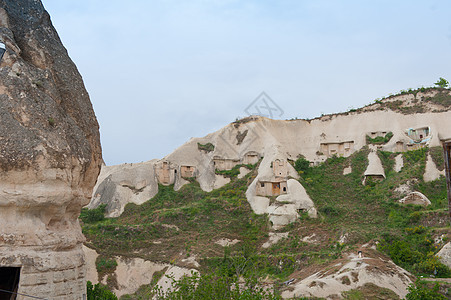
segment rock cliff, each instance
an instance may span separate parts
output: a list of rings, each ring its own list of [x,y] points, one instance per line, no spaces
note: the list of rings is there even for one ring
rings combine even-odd
[[[18,273],[18,292],[34,296],[55,299],[82,299],[86,289],[84,259],[81,246],[84,240],[77,217],[81,208],[88,203],[99,172],[102,159],[98,124],[81,77],[58,36],[41,2],[34,0],[1,0],[0,5],[0,38],[6,45],[6,52],[0,65],[0,255],[0,272],[11,270]],[[16,289],[15,285],[7,288]]]
[[[290,163],[303,156],[314,164],[318,164],[335,155],[347,157],[367,146],[372,150],[368,157],[370,162],[364,179],[378,180],[385,177],[382,165],[376,154],[377,150],[400,152],[417,149],[426,146],[432,147],[441,145],[441,140],[451,137],[451,112],[449,108],[451,101],[451,92],[446,89],[426,89],[422,88],[409,94],[401,94],[377,101],[360,109],[344,113],[323,116],[312,120],[274,120],[262,117],[252,116],[232,123],[202,138],[193,138],[162,159],[149,161],[141,164],[110,166],[104,168],[98,182],[89,207],[94,208],[103,203],[107,204],[107,214],[111,217],[119,216],[128,202],[139,204],[158,192],[158,183],[166,185],[174,184],[174,189],[178,190],[190,178],[197,180],[204,191],[210,191],[227,184],[230,180],[224,172],[231,171],[234,167],[243,170],[244,165],[258,163],[258,174],[248,188],[246,195],[247,199],[256,214],[268,213],[275,229],[287,224],[296,219],[299,211],[306,211],[311,217],[316,217],[316,209],[306,193],[298,192],[304,189],[300,183],[294,180],[289,184],[291,178],[298,178],[298,175]],[[138,174],[142,174],[146,169],[146,176],[127,176],[127,180],[141,188],[133,190],[125,188],[129,184],[122,180],[125,174],[132,175],[131,168]],[[441,175],[432,164],[424,176],[436,179]],[[274,202],[271,197],[277,197]]]

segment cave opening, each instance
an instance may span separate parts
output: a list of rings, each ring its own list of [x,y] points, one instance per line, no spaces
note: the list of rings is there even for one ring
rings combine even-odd
[[[20,273],[20,267],[0,267],[0,300],[15,300],[19,285]]]

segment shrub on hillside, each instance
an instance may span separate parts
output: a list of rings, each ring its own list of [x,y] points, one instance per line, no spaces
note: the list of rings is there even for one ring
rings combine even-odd
[[[407,151],[403,153],[403,157],[404,157],[406,161],[413,164],[418,162],[422,160],[425,160],[427,151],[429,149],[425,148],[421,148],[416,150]]]
[[[310,161],[309,161],[302,157],[300,157],[295,161],[294,166],[295,170],[299,173],[303,173],[307,172],[310,167]]]
[[[94,209],[82,208],[80,215],[80,219],[85,223],[93,223],[104,220],[105,218],[104,214],[107,205],[106,204],[102,204],[98,207]]]
[[[449,82],[445,79],[441,77],[440,77],[438,81],[433,84],[437,86],[438,87],[443,88],[447,88],[449,86]]]
[[[211,143],[204,144],[198,143],[198,149],[201,150],[205,151],[206,152],[210,152],[214,150],[215,148],[215,146]]]
[[[237,299],[257,299],[262,300],[267,299],[269,300],[282,299],[280,296],[275,294],[270,290],[264,287],[258,280],[246,279],[244,283],[239,282],[237,277],[233,276],[231,277],[218,273],[198,275],[200,274],[193,272],[190,276],[186,276],[176,281],[173,277],[169,277],[172,281],[172,289],[164,293],[160,286],[156,286],[155,291],[155,299],[191,299],[195,300],[210,299],[228,299],[232,300]]]
[[[448,299],[437,291],[439,291],[439,287],[438,283],[436,283],[433,289],[429,289],[425,284],[419,281],[416,281],[415,284],[411,284],[408,288],[409,293],[406,295],[406,299],[409,300],[433,300]]]
[[[382,250],[388,254],[394,262],[402,267],[406,267],[411,266],[420,262],[423,255],[419,252],[411,249],[409,244],[405,241],[401,241],[397,240],[398,241],[394,241],[390,244],[385,243],[381,243],[380,248]]]
[[[429,253],[429,254],[426,259],[419,263],[418,268],[417,266],[419,274],[420,273],[429,274],[433,274],[437,277],[440,277],[445,278],[450,277],[451,273],[450,269],[447,266],[440,262],[439,258],[432,253]]]
[[[374,138],[372,138],[367,135],[366,138],[367,144],[377,144],[375,145],[383,144],[387,143],[393,137],[393,133],[392,132],[388,132],[385,136],[378,136]]]
[[[96,259],[96,268],[98,272],[102,274],[108,272],[114,272],[117,266],[117,263],[115,259],[113,258],[111,258],[111,259],[100,256]]]
[[[93,286],[91,282],[87,280],[87,300],[115,300],[119,299],[114,295],[114,293],[110,291],[107,287],[98,283],[97,284]]]

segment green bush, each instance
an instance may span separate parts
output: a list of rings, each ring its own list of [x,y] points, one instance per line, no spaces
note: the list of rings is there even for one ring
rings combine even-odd
[[[436,277],[440,277],[444,278],[450,277],[451,273],[450,269],[445,265],[441,263],[437,256],[435,256],[433,252],[430,252],[425,261],[420,262],[418,266],[418,272],[421,273],[428,274],[432,274],[436,276]]]
[[[391,244],[387,244],[381,243],[380,248],[382,250],[389,254],[389,255],[394,262],[404,268],[411,266],[420,262],[422,258],[422,254],[416,250],[412,250],[409,244],[405,241],[401,241],[397,240],[392,242]]]
[[[438,81],[433,84],[437,86],[438,87],[443,88],[447,88],[449,86],[449,82],[445,79],[441,77],[440,77]]]
[[[310,166],[310,161],[309,161],[302,157],[300,157],[295,161],[294,166],[295,170],[299,173],[305,173],[309,170]]]
[[[114,295],[114,293],[109,290],[106,286],[99,284],[99,283],[93,286],[91,282],[87,280],[87,300],[115,300],[119,299]]]
[[[431,155],[432,159],[436,165],[439,170],[443,170],[444,168],[444,155],[443,148],[439,146],[437,147],[433,147],[429,149],[429,154]]]
[[[331,216],[335,216],[339,215],[339,211],[334,207],[330,206],[324,206],[319,209],[320,212],[326,215]]]
[[[420,148],[420,149],[408,151],[404,152],[403,156],[406,160],[408,162],[413,164],[423,160],[424,161],[426,157],[427,148]]]
[[[99,273],[101,273],[101,274],[114,272],[115,268],[117,267],[117,263],[115,259],[111,258],[107,258],[100,256],[96,259],[96,268]]]
[[[439,287],[438,283],[436,283],[433,289],[429,289],[424,283],[417,280],[415,284],[411,284],[408,288],[409,293],[406,296],[406,300],[433,300],[448,299],[437,291],[439,291]]]
[[[422,214],[422,212],[416,211],[412,213],[409,216],[409,222],[412,223],[416,223],[420,221]]]
[[[104,212],[105,214],[106,204],[102,204],[98,207],[94,209],[82,208],[80,215],[80,219],[85,223],[93,223],[101,221],[105,219]]]

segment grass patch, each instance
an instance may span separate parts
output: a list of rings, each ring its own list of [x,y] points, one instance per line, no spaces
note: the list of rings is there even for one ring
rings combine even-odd
[[[432,159],[440,171],[444,170],[445,167],[444,162],[444,152],[442,147],[438,146],[437,147],[433,147],[429,149],[429,154],[431,155]]]
[[[233,180],[223,187],[209,193],[202,191],[197,183],[191,183],[184,186],[177,192],[173,190],[173,186],[167,186],[159,185],[159,191],[156,196],[142,205],[128,204],[120,217],[108,219],[92,224],[84,224],[82,229],[90,244],[99,251],[108,255],[118,254],[128,256],[132,253],[140,253],[135,255],[143,258],[170,262],[175,259],[179,259],[180,253],[188,254],[192,251],[198,254],[209,256],[222,255],[222,247],[215,244],[216,240],[226,237],[239,240],[256,241],[263,239],[268,232],[268,220],[266,215],[258,215],[254,214],[245,197],[249,174],[246,178]]]
[[[247,168],[247,169],[251,170],[255,169],[255,168],[257,164],[237,164],[239,165],[235,165],[231,170],[220,170],[216,169],[215,172],[215,174],[222,175],[225,177],[232,178],[230,179],[237,177],[240,173],[240,168],[243,167]]]
[[[202,151],[209,152],[214,151],[215,147],[212,143],[203,144],[199,143],[197,143],[198,147],[198,149]]]
[[[361,184],[364,172],[368,163],[367,158],[369,150],[365,148],[347,158],[335,158],[329,159],[322,165],[310,168],[301,176],[301,182],[304,186],[317,207],[323,222],[327,225],[329,232],[335,232],[337,236],[347,233],[349,237],[348,244],[363,243],[373,239],[385,241],[388,246],[381,246],[380,250],[390,255],[393,260],[415,274],[429,275],[436,270],[443,276],[451,275],[432,257],[438,250],[433,243],[432,233],[433,229],[427,228],[423,232],[414,234],[405,228],[412,228],[426,216],[429,209],[443,209],[447,207],[446,194],[446,184],[444,178],[431,182],[426,183],[421,179],[424,172],[427,148],[404,152],[405,166],[399,173],[393,171],[393,167],[396,153],[379,151],[378,154],[384,166],[387,178],[383,181],[364,186]],[[395,188],[415,177],[417,181],[415,188],[431,199],[432,206],[428,208],[410,205],[405,206],[398,203]],[[344,176],[341,171],[348,165],[352,166],[351,174]],[[396,249],[388,250],[389,246],[395,244],[395,241],[400,241]]]
[[[440,91],[435,95],[431,97],[426,97],[428,98],[423,99],[423,101],[430,102],[434,104],[437,104],[442,106],[448,108],[451,106],[451,96],[448,89],[440,89]]]
[[[366,139],[367,144],[369,144],[380,145],[385,144],[390,141],[393,136],[393,134],[392,132],[388,132],[385,136],[378,136],[374,138],[369,137],[367,134]]]
[[[99,279],[104,277],[104,275],[114,273],[115,270],[117,266],[117,262],[114,258],[110,258],[100,255],[99,255],[96,260],[96,268],[99,275]]]
[[[104,213],[105,215],[106,204],[102,204],[97,207],[98,208],[93,209],[83,208],[81,209],[80,218],[84,223],[93,223],[101,221],[105,219]]]

